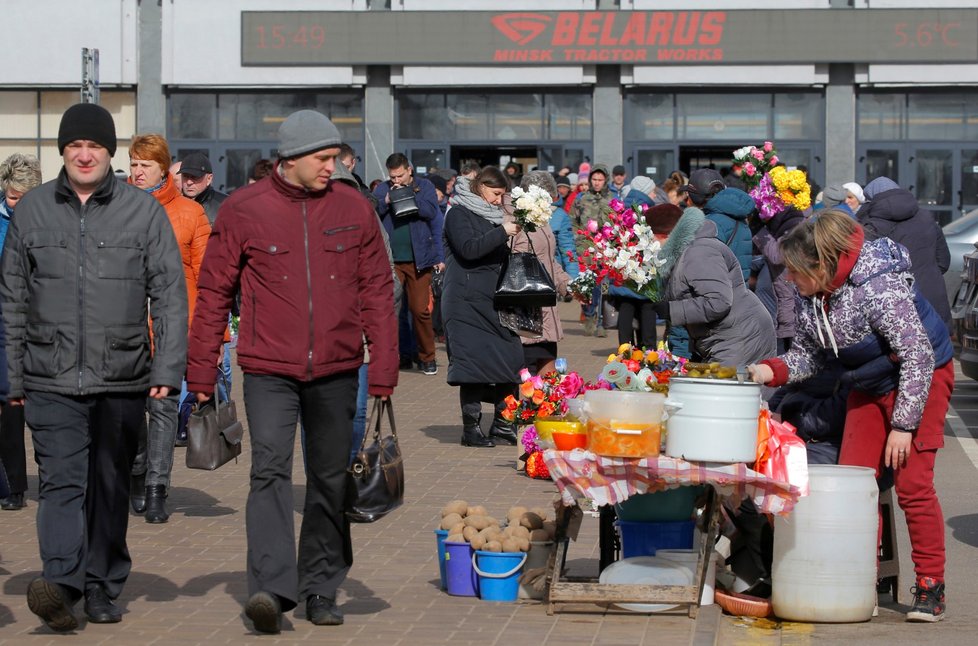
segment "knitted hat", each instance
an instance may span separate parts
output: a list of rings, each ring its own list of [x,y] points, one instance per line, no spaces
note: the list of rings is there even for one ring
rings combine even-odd
[[[889,178],[885,177],[878,177],[867,184],[863,191],[866,199],[873,200],[879,194],[891,190],[900,188],[898,184]]]
[[[648,177],[639,175],[634,177],[630,183],[631,188],[640,192],[648,196],[651,196],[656,187],[655,181]]]
[[[59,154],[63,155],[65,147],[73,141],[82,140],[92,141],[106,148],[110,155],[114,157],[117,147],[117,140],[114,122],[111,114],[104,108],[96,104],[86,103],[72,105],[63,115],[59,126],[58,143]]]
[[[827,208],[833,207],[845,201],[847,194],[847,190],[841,185],[833,184],[823,188],[822,195],[822,204]]]
[[[860,204],[864,203],[866,199],[862,187],[858,183],[854,182],[843,183],[842,188],[853,195],[857,199]]]
[[[442,176],[435,174],[431,174],[426,177],[434,186],[438,190],[443,194],[447,194],[447,180]]]
[[[558,187],[563,186],[571,187],[572,183],[568,176],[555,176],[555,182]]]
[[[683,209],[670,203],[666,203],[653,206],[645,212],[645,217],[646,221],[656,235],[666,235],[670,234],[683,214]]]
[[[324,115],[312,110],[300,110],[289,115],[281,125],[279,129],[279,137],[278,154],[281,159],[287,159],[297,157],[332,147],[339,147],[342,142],[341,134],[334,124]]]

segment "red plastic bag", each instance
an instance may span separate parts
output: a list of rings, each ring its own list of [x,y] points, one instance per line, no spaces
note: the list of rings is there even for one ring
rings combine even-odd
[[[808,495],[809,491],[807,452],[804,440],[797,436],[795,428],[790,423],[775,421],[768,416],[767,424],[769,436],[767,440],[766,455],[767,459],[758,471],[773,480],[788,483],[799,488],[802,496]]]

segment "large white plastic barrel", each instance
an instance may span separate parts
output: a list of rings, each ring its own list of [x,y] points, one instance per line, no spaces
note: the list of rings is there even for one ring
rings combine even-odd
[[[829,465],[810,465],[809,470],[810,495],[800,500],[788,517],[775,517],[772,598],[774,612],[779,618],[796,621],[838,623],[870,621],[876,600],[878,514],[878,486],[871,468]]]

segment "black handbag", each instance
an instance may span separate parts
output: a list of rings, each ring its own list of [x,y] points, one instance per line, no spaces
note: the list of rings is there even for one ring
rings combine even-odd
[[[531,252],[522,252],[510,253],[503,263],[498,279],[494,296],[494,306],[498,308],[507,307],[554,307],[557,302],[557,292],[553,280],[533,250],[532,240],[527,236]]]
[[[214,397],[192,413],[187,424],[187,437],[186,466],[193,469],[214,470],[239,456],[242,450],[243,426],[237,419],[235,403],[231,400],[220,402],[216,390]]]
[[[402,505],[404,492],[404,474],[403,461],[396,433],[396,428],[391,400],[377,397],[367,426],[372,432],[365,433],[356,456],[348,468],[346,517],[352,522],[367,523],[376,521]],[[381,432],[385,412],[390,426],[390,435],[382,437]],[[372,442],[367,446],[367,437],[372,434]]]
[[[390,210],[394,217],[397,218],[418,214],[419,210],[416,199],[414,187],[410,185],[390,189],[389,193],[390,205]]]

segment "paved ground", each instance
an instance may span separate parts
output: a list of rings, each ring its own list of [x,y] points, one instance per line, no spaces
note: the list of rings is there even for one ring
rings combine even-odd
[[[645,616],[597,610],[548,616],[540,603],[496,604],[449,596],[439,590],[434,533],[441,506],[456,497],[483,504],[496,516],[503,516],[511,505],[542,506],[550,504],[556,489],[548,482],[521,477],[514,470],[516,448],[473,449],[461,447],[457,391],[445,384],[445,355],[438,354],[442,370],[435,378],[403,371],[394,402],[407,469],[407,500],[404,507],[379,523],[354,527],[355,563],[339,600],[347,621],[342,627],[314,627],[301,616],[288,616],[282,635],[258,637],[243,618],[242,606],[246,598],[244,511],[249,465],[248,450],[238,464],[230,464],[213,473],[188,470],[182,466],[183,450],[178,448],[169,505],[173,513],[169,524],[154,526],[132,516],[129,537],[135,567],[120,603],[126,612],[120,625],[84,625],[70,640],[74,643],[154,644],[293,643],[308,641],[330,644],[438,645],[549,644],[558,645],[715,644],[840,643],[856,639],[868,643],[937,639],[949,644],[973,643],[976,626],[969,601],[978,591],[973,563],[978,527],[971,490],[975,469],[962,447],[975,442],[964,425],[965,445],[949,436],[948,450],[942,454],[940,488],[948,513],[950,618],[940,626],[905,626],[896,611],[884,608],[881,619],[857,626],[818,626],[755,624],[702,611],[699,625],[682,614]],[[36,472],[32,464],[29,508],[19,512],[0,512],[0,644],[66,644],[65,637],[51,633],[28,611],[24,595],[27,583],[40,572],[33,515],[36,511]],[[561,306],[567,336],[560,350],[581,373],[594,373],[617,344],[613,337],[602,340],[582,337],[574,305]],[[574,573],[597,573],[597,519],[586,518],[580,541],[570,548],[569,563]],[[300,460],[295,465],[296,524],[300,523],[304,478]],[[904,572],[911,571],[904,536],[901,550]],[[978,401],[978,387],[965,386],[972,403]],[[908,602],[909,579],[904,579],[902,602]],[[240,374],[233,391],[240,399]]]

